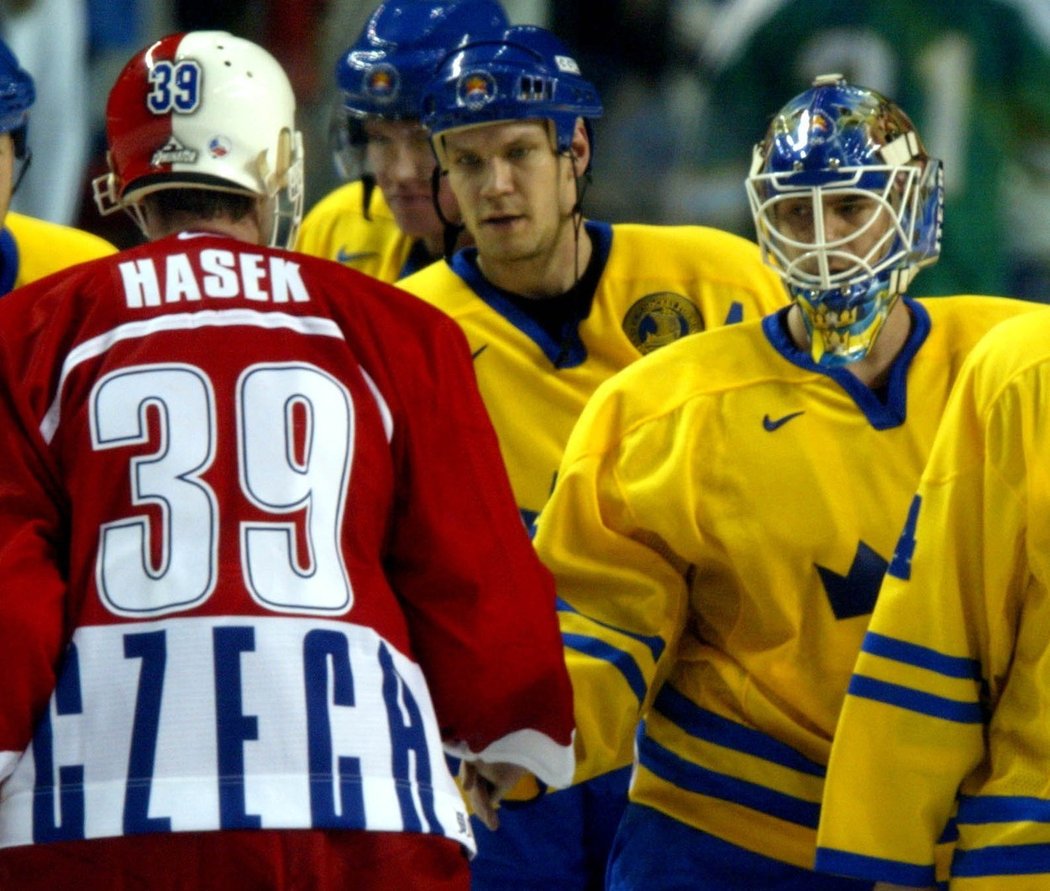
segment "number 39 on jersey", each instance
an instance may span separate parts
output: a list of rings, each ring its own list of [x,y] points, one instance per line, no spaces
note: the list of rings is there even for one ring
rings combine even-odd
[[[205,602],[216,588],[219,531],[223,518],[215,493],[203,477],[214,461],[217,435],[216,400],[212,382],[201,368],[180,364],[152,364],[120,369],[101,378],[92,391],[89,406],[92,446],[95,450],[128,449],[131,501],[127,515],[101,525],[96,572],[99,594],[106,607],[116,615],[146,618],[188,610]],[[234,398],[238,481],[244,497],[270,519],[240,523],[238,534],[243,581],[258,606],[271,611],[337,616],[351,610],[353,595],[339,540],[352,463],[354,404],[345,386],[322,369],[305,363],[250,365],[239,377]],[[150,433],[149,417],[155,418],[156,436]],[[142,445],[153,442],[155,446],[144,455]]]

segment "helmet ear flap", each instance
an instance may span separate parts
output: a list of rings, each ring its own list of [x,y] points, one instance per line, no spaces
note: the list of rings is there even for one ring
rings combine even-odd
[[[271,194],[282,188],[286,188],[288,184],[288,174],[293,162],[292,135],[289,128],[285,127],[280,130],[276,141],[275,150],[276,157],[274,166],[271,170],[267,159],[268,149],[262,149],[259,153],[256,160],[257,171],[260,181],[267,185],[267,191]]]
[[[258,159],[260,179],[268,185],[270,211],[272,215],[272,223],[269,228],[269,245],[279,247],[289,247],[294,243],[302,218],[304,197],[302,135],[285,127],[278,134],[275,151],[276,156],[274,170],[267,170],[266,151],[262,152]]]
[[[292,137],[289,128],[282,128],[278,137],[277,150],[277,185],[280,187],[286,187],[288,182],[288,172],[292,162]]]
[[[95,177],[92,181],[93,198],[100,215],[107,216],[121,209],[119,181],[114,170],[114,166],[112,152],[108,150],[105,155],[108,172]]]

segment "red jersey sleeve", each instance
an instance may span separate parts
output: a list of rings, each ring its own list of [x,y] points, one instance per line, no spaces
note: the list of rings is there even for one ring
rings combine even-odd
[[[524,763],[543,780],[560,786],[571,776],[572,694],[565,667],[556,616],[553,578],[536,556],[516,507],[495,434],[477,388],[467,342],[457,326],[443,317],[426,352],[424,386],[403,390],[408,425],[394,444],[402,463],[390,550],[392,585],[402,598],[413,644],[431,688],[443,736],[457,754]]]
[[[34,724],[55,686],[56,672],[66,636],[66,583],[61,555],[65,531],[62,515],[63,492],[26,405],[21,405],[11,384],[14,368],[7,342],[23,333],[6,331],[0,334],[0,532],[0,662],[4,677],[4,692],[0,699],[0,781],[13,768],[15,759],[28,744]]]

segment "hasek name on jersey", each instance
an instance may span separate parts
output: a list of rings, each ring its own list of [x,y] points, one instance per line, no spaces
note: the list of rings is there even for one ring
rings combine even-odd
[[[196,266],[187,254],[177,253],[163,257],[163,269],[158,268],[160,260],[146,258],[120,263],[119,268],[124,286],[127,307],[133,309],[199,301],[203,299],[239,299],[279,304],[310,301],[310,296],[299,272],[299,264],[283,257],[218,249],[205,249],[199,255],[199,261]]]

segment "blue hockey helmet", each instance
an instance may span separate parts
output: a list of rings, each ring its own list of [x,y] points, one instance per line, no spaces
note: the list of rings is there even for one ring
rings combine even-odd
[[[556,149],[560,154],[569,151],[578,118],[583,118],[593,142],[590,122],[602,116],[602,105],[595,87],[583,77],[577,63],[568,49],[552,32],[537,26],[520,25],[508,28],[500,38],[476,40],[460,47],[446,56],[423,97],[423,123],[431,133],[440,158],[442,154],[438,137],[446,131],[496,122],[529,119],[547,119],[553,123]]]
[[[16,157],[24,158],[27,150],[26,137],[30,109],[35,99],[34,81],[27,71],[21,68],[10,48],[0,40],[0,132],[12,134]]]
[[[842,366],[866,357],[898,295],[904,293],[919,269],[935,263],[939,255],[943,204],[943,180],[940,160],[929,157],[912,122],[898,106],[874,90],[848,84],[839,74],[819,76],[810,88],[790,101],[776,114],[763,141],[756,146],[746,186],[763,259],[780,274],[801,310],[812,342],[813,360],[826,367]],[[832,222],[843,213],[835,208],[848,208],[849,225]]]
[[[473,39],[501,33],[509,24],[505,11],[496,0],[390,0],[378,6],[355,43],[347,50],[336,66],[336,79],[343,92],[343,106],[351,116],[414,120],[420,118],[422,92],[440,62],[450,50]]]

